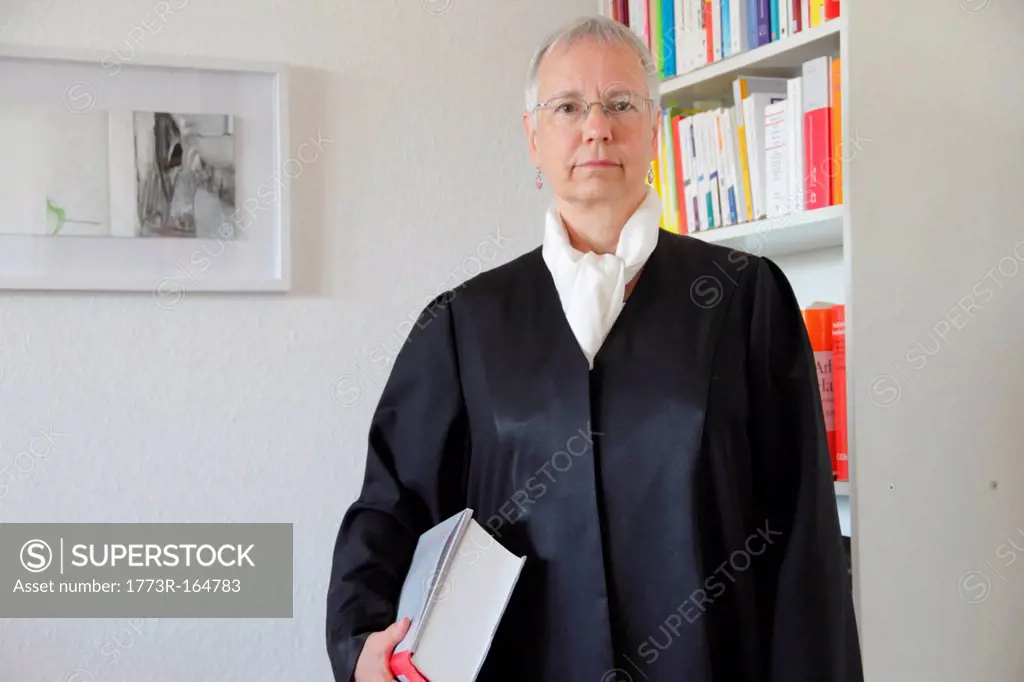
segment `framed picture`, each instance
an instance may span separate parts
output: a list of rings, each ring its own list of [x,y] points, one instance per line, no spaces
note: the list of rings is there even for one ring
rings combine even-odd
[[[290,182],[317,150],[289,158],[288,77],[286,66],[177,58],[120,60],[116,55],[6,47],[0,55],[0,218],[0,289],[152,291],[162,296],[207,291],[287,291],[290,286]]]

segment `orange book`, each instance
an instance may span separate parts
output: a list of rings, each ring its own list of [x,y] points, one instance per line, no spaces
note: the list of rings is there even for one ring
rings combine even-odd
[[[832,312],[833,377],[834,382],[835,460],[833,469],[837,480],[849,481],[847,405],[845,323],[845,305],[839,304],[833,307]]]
[[[676,186],[671,190],[675,192],[676,200],[678,232],[686,235],[690,230],[687,220],[686,199],[684,176],[683,154],[685,150],[685,144],[681,138],[679,125],[686,115],[676,115],[670,119],[670,128],[673,145],[673,156]]]
[[[840,58],[836,57],[831,61],[831,131],[832,153],[830,162],[831,174],[831,204],[842,204],[843,160],[841,126],[841,95]]]
[[[802,311],[814,357],[817,372],[821,402],[833,472],[837,470],[834,410],[833,377],[833,337],[832,326],[833,304],[827,303],[815,303],[809,308]]]

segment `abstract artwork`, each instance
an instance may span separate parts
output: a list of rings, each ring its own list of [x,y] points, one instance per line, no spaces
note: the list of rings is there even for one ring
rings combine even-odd
[[[41,236],[184,237],[230,240],[235,237],[235,158],[233,118],[225,115],[201,115],[154,112],[91,111],[79,114],[62,108],[0,107],[0,206],[0,233]]]
[[[0,171],[0,234],[110,236],[108,188],[108,116],[106,112],[96,111],[80,114],[57,108],[3,107],[0,112]]]
[[[138,222],[138,236],[189,237],[233,239],[234,227],[231,217],[235,210],[235,155],[232,117],[223,115],[174,114],[163,112],[134,112],[134,135]]]

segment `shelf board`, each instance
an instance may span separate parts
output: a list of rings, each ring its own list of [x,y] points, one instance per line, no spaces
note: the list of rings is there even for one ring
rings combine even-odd
[[[794,35],[704,66],[682,75],[663,80],[660,89],[663,106],[670,105],[684,106],[700,99],[719,99],[726,95],[731,101],[732,83],[738,75],[751,75],[785,77],[795,76],[803,63],[815,57],[838,55],[840,37],[845,21],[844,17],[839,17],[812,28],[802,31]]]
[[[843,205],[836,205],[810,211],[797,212],[773,218],[710,229],[689,234],[688,236],[708,242],[720,244],[758,255],[773,257],[832,247],[841,247],[843,243]]]
[[[835,492],[837,497],[851,497],[851,485],[849,481],[834,481],[835,488]]]

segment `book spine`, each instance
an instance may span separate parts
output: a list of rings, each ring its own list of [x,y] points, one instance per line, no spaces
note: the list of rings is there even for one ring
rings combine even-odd
[[[825,0],[824,5],[824,17],[826,21],[840,17],[840,0]]]
[[[769,20],[770,42],[774,42],[779,40],[781,35],[780,31],[779,14],[779,4],[780,0],[769,0]]]
[[[661,0],[661,12],[662,34],[664,74],[667,79],[676,76],[676,64],[675,53],[676,47],[674,33],[675,26],[674,7],[674,0]]]
[[[845,334],[845,305],[840,304],[833,306],[832,325],[834,398],[835,440],[835,455],[834,474],[838,481],[849,481],[849,464],[847,410],[846,351]]]
[[[391,671],[397,678],[403,682],[429,682],[418,670],[412,662],[412,651],[405,650],[398,653],[393,654],[390,659],[390,665]]]
[[[830,164],[831,204],[842,204],[843,166],[841,113],[841,60],[837,57],[831,62],[831,77],[830,81],[831,101],[830,121],[831,151]]]
[[[721,38],[720,38],[722,54],[723,58],[728,57],[732,54],[733,43],[731,37],[731,11],[730,0],[716,0],[721,6],[720,12],[721,18]]]
[[[786,160],[788,152],[787,138],[788,134],[787,123],[787,101],[783,100],[766,106],[765,123],[765,141],[767,214],[770,219],[785,214],[788,195],[788,170]]]
[[[757,34],[756,32],[757,40],[756,45],[761,46],[771,42],[771,26],[769,0],[757,0],[756,12]]]
[[[804,309],[803,314],[813,354],[818,378],[822,412],[825,424],[827,440],[833,471],[837,469],[836,456],[833,360],[832,325],[832,306],[822,308]]]
[[[682,122],[684,117],[680,115],[673,118],[671,122],[671,126],[676,185],[673,189],[676,198],[677,224],[679,234],[686,234],[689,230],[685,200],[685,187],[683,153],[683,147],[680,131]]]
[[[809,0],[810,18],[809,23],[810,27],[815,27],[824,22],[825,13],[824,8],[824,0]]]
[[[829,178],[831,174],[830,111],[829,102],[830,92],[828,83],[830,70],[828,57],[820,57],[804,63],[802,70],[804,143],[805,203],[807,211],[830,205],[831,183]]]

